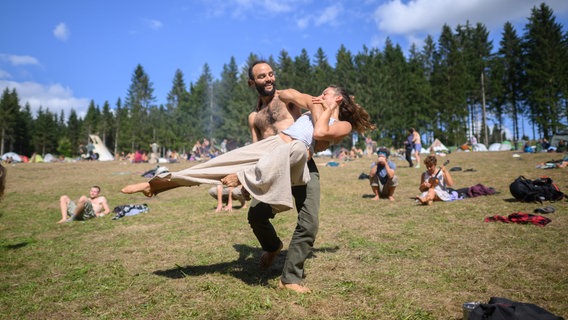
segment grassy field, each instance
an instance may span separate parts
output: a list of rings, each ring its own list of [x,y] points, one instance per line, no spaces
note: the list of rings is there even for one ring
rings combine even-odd
[[[216,201],[207,194],[208,187],[179,188],[152,198],[118,193],[121,187],[129,183],[144,181],[140,174],[153,167],[148,164],[129,164],[117,162],[48,163],[8,165],[7,193],[0,205],[0,319],[405,319],[461,319],[463,302],[487,301],[492,295],[536,304],[560,316],[568,317],[568,201],[552,203],[557,212],[547,215],[553,222],[544,227],[483,221],[486,216],[505,215],[520,211],[530,213],[542,204],[514,202],[507,186],[520,174],[533,179],[543,175],[549,175],[563,191],[568,191],[568,169],[535,169],[537,162],[562,158],[561,154],[522,154],[516,159],[511,152],[451,153],[449,167],[458,166],[475,172],[453,172],[456,188],[467,187],[480,183],[496,188],[499,194],[446,203],[435,203],[432,207],[419,206],[410,198],[416,195],[421,169],[407,168],[404,160],[395,159],[400,185],[395,194],[396,202],[372,201],[368,180],[357,180],[360,173],[368,173],[371,157],[349,162],[340,167],[325,167],[326,158],[317,158],[322,181],[321,223],[313,257],[307,261],[305,282],[314,292],[305,296],[277,289],[277,283],[296,218],[295,210],[278,214],[273,222],[286,245],[276,264],[265,272],[258,269],[259,246],[246,221],[246,209],[235,208],[232,212],[214,213]],[[151,212],[112,221],[113,215],[84,222],[56,224],[60,217],[57,200],[64,193],[77,200],[93,184],[99,184],[112,206],[133,203],[148,203]],[[188,167],[190,163],[167,165],[173,171]]]

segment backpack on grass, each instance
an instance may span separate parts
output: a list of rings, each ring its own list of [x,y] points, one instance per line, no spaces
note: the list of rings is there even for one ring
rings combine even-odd
[[[564,199],[564,193],[560,191],[557,185],[553,183],[552,179],[545,176],[532,181],[522,176],[518,176],[510,185],[510,192],[517,200],[525,202],[533,202],[537,201],[542,203],[543,200],[558,201]]]
[[[491,297],[487,304],[482,303],[478,305],[469,313],[468,320],[563,320],[563,318],[554,314],[535,304],[518,302],[504,298],[496,297]]]

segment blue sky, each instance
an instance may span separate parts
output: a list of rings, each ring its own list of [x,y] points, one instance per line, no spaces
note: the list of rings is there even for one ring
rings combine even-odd
[[[29,101],[34,115],[39,107],[58,113],[63,109],[67,117],[72,107],[82,117],[91,99],[101,107],[107,100],[113,109],[118,98],[125,99],[135,67],[141,63],[153,83],[158,104],[165,103],[176,69],[183,71],[187,84],[196,81],[206,63],[210,66],[213,76],[218,79],[224,64],[228,64],[232,55],[242,67],[249,54],[254,53],[262,57],[278,56],[281,50],[286,50],[294,58],[304,47],[312,58],[320,46],[328,56],[329,62],[334,66],[336,52],[342,44],[354,54],[361,51],[364,46],[382,49],[386,38],[390,38],[407,52],[410,43],[415,42],[420,46],[428,33],[436,39],[444,23],[454,28],[459,24],[480,22],[486,25],[497,47],[504,22],[509,21],[517,26],[517,32],[521,35],[532,8],[543,1],[523,0],[334,0],[255,0],[167,0],[159,1],[139,0],[133,1],[77,0],[9,0],[2,3],[0,22],[0,90],[16,88],[22,105]],[[568,0],[550,0],[545,3],[554,10],[556,20],[566,28],[568,24]]]

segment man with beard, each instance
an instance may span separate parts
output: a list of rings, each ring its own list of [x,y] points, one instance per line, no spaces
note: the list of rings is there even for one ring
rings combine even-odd
[[[279,284],[279,288],[288,289],[300,293],[309,293],[310,289],[300,284],[304,277],[304,263],[312,251],[319,224],[318,215],[320,203],[320,188],[319,173],[314,161],[310,159],[307,164],[310,174],[310,180],[307,185],[293,186],[292,190],[298,215],[297,225],[291,239]],[[249,86],[255,86],[259,95],[256,109],[249,115],[248,120],[253,142],[272,136],[289,127],[302,113],[301,107],[308,107],[291,104],[287,105],[276,97],[275,75],[270,65],[264,61],[256,61],[248,68]],[[271,266],[283,247],[282,243],[270,221],[275,215],[270,205],[253,199],[248,212],[248,221],[264,252],[261,257],[260,264],[263,269]],[[316,145],[316,150],[321,150],[327,147],[327,143],[320,143]]]

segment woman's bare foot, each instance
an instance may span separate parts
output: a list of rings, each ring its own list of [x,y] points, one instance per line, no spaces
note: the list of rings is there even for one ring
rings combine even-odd
[[[144,183],[141,183],[129,185],[125,187],[121,190],[121,192],[126,194],[130,194],[138,192],[142,192],[145,196],[150,197],[154,196],[150,186],[151,185],[147,182],[142,182]]]

